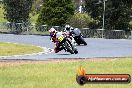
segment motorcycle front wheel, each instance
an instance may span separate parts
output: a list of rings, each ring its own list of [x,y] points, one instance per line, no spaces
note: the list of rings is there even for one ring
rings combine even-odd
[[[69,52],[72,54],[74,54],[74,51],[73,51],[71,46],[68,42],[67,40],[64,44],[65,47],[68,53]]]

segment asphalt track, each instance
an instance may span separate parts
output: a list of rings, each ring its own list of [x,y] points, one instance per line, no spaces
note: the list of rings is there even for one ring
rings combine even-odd
[[[132,57],[132,40],[130,39],[105,39],[89,38],[85,38],[86,41],[88,45],[86,46],[77,46],[77,48],[79,52],[78,54],[69,54],[68,52],[62,51],[58,53],[51,52],[49,49],[48,52],[43,53],[40,55],[30,55],[20,56],[4,57],[0,57],[0,59],[17,59],[34,60],[41,60],[56,59],[61,58],[59,59],[68,58],[99,58],[116,57]],[[50,40],[49,36],[45,36],[27,35],[22,35],[4,34],[0,34],[0,42],[10,42],[15,43],[30,44],[34,45],[48,48],[53,49],[54,47],[54,45]]]

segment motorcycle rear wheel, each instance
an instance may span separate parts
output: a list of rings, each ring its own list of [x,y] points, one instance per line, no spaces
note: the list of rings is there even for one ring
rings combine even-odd
[[[85,47],[87,44],[83,38],[81,36],[80,39],[83,45],[84,43]]]

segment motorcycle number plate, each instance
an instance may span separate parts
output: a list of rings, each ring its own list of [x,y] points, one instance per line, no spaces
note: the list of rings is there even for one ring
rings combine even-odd
[[[65,37],[61,36],[58,38],[59,42],[63,42],[62,41],[64,38]]]

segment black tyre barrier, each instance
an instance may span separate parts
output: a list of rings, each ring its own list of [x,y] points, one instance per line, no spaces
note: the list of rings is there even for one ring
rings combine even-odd
[[[82,27],[81,32],[85,38],[89,38],[94,37],[96,29],[95,31],[95,29],[83,28]]]
[[[48,31],[48,26],[46,25],[41,25],[39,31],[43,32]]]
[[[106,30],[102,29],[96,29],[82,28],[81,30],[80,28],[82,35],[83,33],[83,37],[88,38],[99,38],[114,39],[132,39],[132,35],[131,31],[119,30],[110,30],[106,29],[108,30],[104,29]],[[58,26],[54,26],[42,25],[38,27],[35,27],[35,25],[33,25],[29,22],[17,23],[6,22],[8,23],[1,23],[0,25],[0,29],[6,30],[9,34],[10,33],[18,34],[22,32],[27,32],[27,34],[30,34],[30,32],[32,29],[36,29],[38,31],[42,32],[46,32],[52,27],[53,27],[58,31],[64,31],[64,27]]]
[[[123,30],[109,30],[111,31],[106,31],[104,32],[106,40],[107,39],[124,39],[125,37],[125,31]]]
[[[58,31],[64,31],[64,28],[60,26],[52,26]]]
[[[98,29],[94,29],[82,28],[81,31],[84,37],[87,38],[100,38],[113,39],[125,39],[130,38],[131,34],[130,30],[129,32],[127,32],[123,30],[110,30]]]
[[[30,24],[32,23],[28,22],[18,23],[11,22],[7,22],[6,25],[6,29],[11,31],[9,32],[15,34],[20,34],[22,32],[28,31],[28,32],[33,29],[34,26]]]

